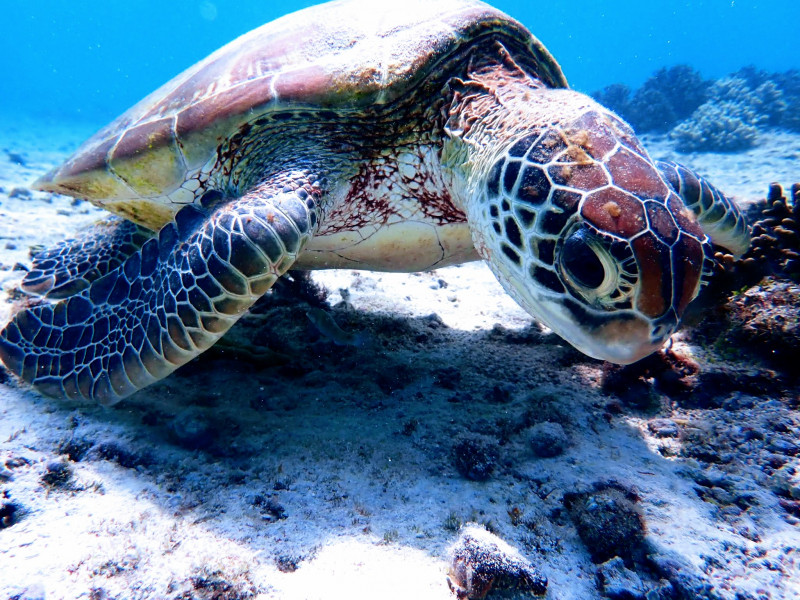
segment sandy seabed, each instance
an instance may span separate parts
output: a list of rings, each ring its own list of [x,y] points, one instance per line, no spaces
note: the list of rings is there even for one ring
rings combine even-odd
[[[649,386],[650,401],[636,407],[601,389],[606,366],[580,354],[537,325],[508,297],[483,264],[475,263],[426,273],[390,274],[345,271],[315,272],[312,279],[327,289],[331,314],[341,327],[362,337],[362,346],[339,346],[317,333],[306,318],[306,304],[275,299],[241,321],[219,346],[167,378],[111,408],[44,398],[7,375],[0,387],[0,599],[377,598],[452,598],[446,579],[449,549],[464,522],[482,523],[526,556],[549,579],[548,598],[555,600],[606,598],[718,598],[734,600],[800,598],[800,527],[781,498],[800,498],[797,392],[764,384],[762,394],[746,389],[703,390],[704,403],[671,396]],[[84,202],[23,189],[36,177],[65,158],[91,131],[89,127],[5,117],[0,133],[0,323],[6,323],[31,245],[53,245],[104,214]],[[620,575],[622,592],[597,578],[599,569],[564,502],[565,493],[591,494],[606,486],[627,490],[647,528],[642,552]],[[760,147],[747,153],[678,155],[663,138],[644,138],[653,157],[685,161],[744,203],[761,198],[772,180],[788,185],[800,178],[800,136],[765,132]],[[497,450],[488,479],[476,482],[461,475],[454,462],[454,443],[474,436]],[[712,356],[678,333],[672,350],[713,372],[752,372],[768,382],[770,371]],[[542,422],[559,424],[563,451],[546,459],[534,450]]]

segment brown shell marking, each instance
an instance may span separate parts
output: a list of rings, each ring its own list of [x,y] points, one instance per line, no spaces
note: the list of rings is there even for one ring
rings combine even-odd
[[[246,122],[285,110],[331,110],[354,116],[367,114],[371,107],[388,105],[413,93],[423,95],[423,102],[433,91],[421,85],[452,56],[488,39],[498,39],[515,52],[515,59],[548,86],[563,87],[567,84],[555,60],[522,25],[495,9],[474,0],[411,1],[379,8],[363,0],[351,0],[320,5],[280,18],[236,39],[161,87],[92,137],[63,165],[33,184],[37,188],[83,197],[99,203],[113,198],[120,207],[133,198],[169,205],[175,201],[167,197],[211,161],[218,147]]]

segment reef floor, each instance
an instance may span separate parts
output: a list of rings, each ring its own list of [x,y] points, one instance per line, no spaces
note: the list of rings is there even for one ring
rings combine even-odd
[[[483,263],[474,263],[427,273],[389,274],[348,271],[315,272],[309,282],[327,289],[326,311],[361,344],[340,346],[317,331],[306,315],[315,298],[290,287],[265,299],[213,349],[163,381],[110,408],[44,398],[0,371],[0,598],[172,599],[453,598],[447,578],[453,556],[480,562],[482,554],[472,546],[449,553],[464,525],[477,522],[516,550],[513,566],[524,560],[548,579],[547,598],[558,600],[608,598],[770,600],[800,598],[800,395],[796,373],[774,366],[756,342],[727,348],[711,330],[677,334],[670,348],[635,368],[620,369],[585,357],[536,324],[505,294]],[[33,245],[55,243],[104,214],[85,202],[25,190],[25,185],[60,161],[92,131],[84,126],[8,118],[0,129],[0,324],[9,318],[13,293]],[[773,180],[788,186],[799,178],[800,136],[766,132],[758,149],[734,155],[676,155],[664,138],[645,138],[653,157],[677,159],[695,167],[743,203],[762,198]],[[488,597],[525,597],[524,584],[516,591],[490,590]],[[484,538],[472,528],[468,544]]]

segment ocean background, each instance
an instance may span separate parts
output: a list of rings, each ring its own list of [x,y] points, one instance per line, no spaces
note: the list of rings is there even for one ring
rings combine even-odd
[[[248,0],[139,0],[135,2],[110,2],[106,0],[32,0],[28,2],[7,0],[2,4],[5,26],[0,42],[1,112],[8,116],[19,115],[89,121],[100,127],[160,85],[237,36],[282,15],[315,3],[309,1],[279,2]],[[800,20],[800,4],[794,0],[659,0],[647,2],[633,0],[566,2],[561,1],[499,0],[493,4],[522,22],[545,43],[561,64],[573,88],[589,93],[617,81],[636,88],[659,67],[685,63],[699,70],[707,78],[717,78],[748,64],[773,72],[800,67],[796,28]]]

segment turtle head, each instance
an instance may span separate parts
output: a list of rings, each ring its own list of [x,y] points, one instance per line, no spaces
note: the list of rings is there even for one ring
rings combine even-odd
[[[657,350],[678,325],[682,313],[699,290],[710,247],[694,217],[653,164],[628,125],[589,98],[571,90],[538,90],[533,110],[522,109],[519,115],[505,115],[503,129],[496,129],[490,150],[473,152],[465,205],[477,248],[508,292],[531,314],[588,356],[624,364],[633,362]],[[489,139],[484,130],[481,140]]]

